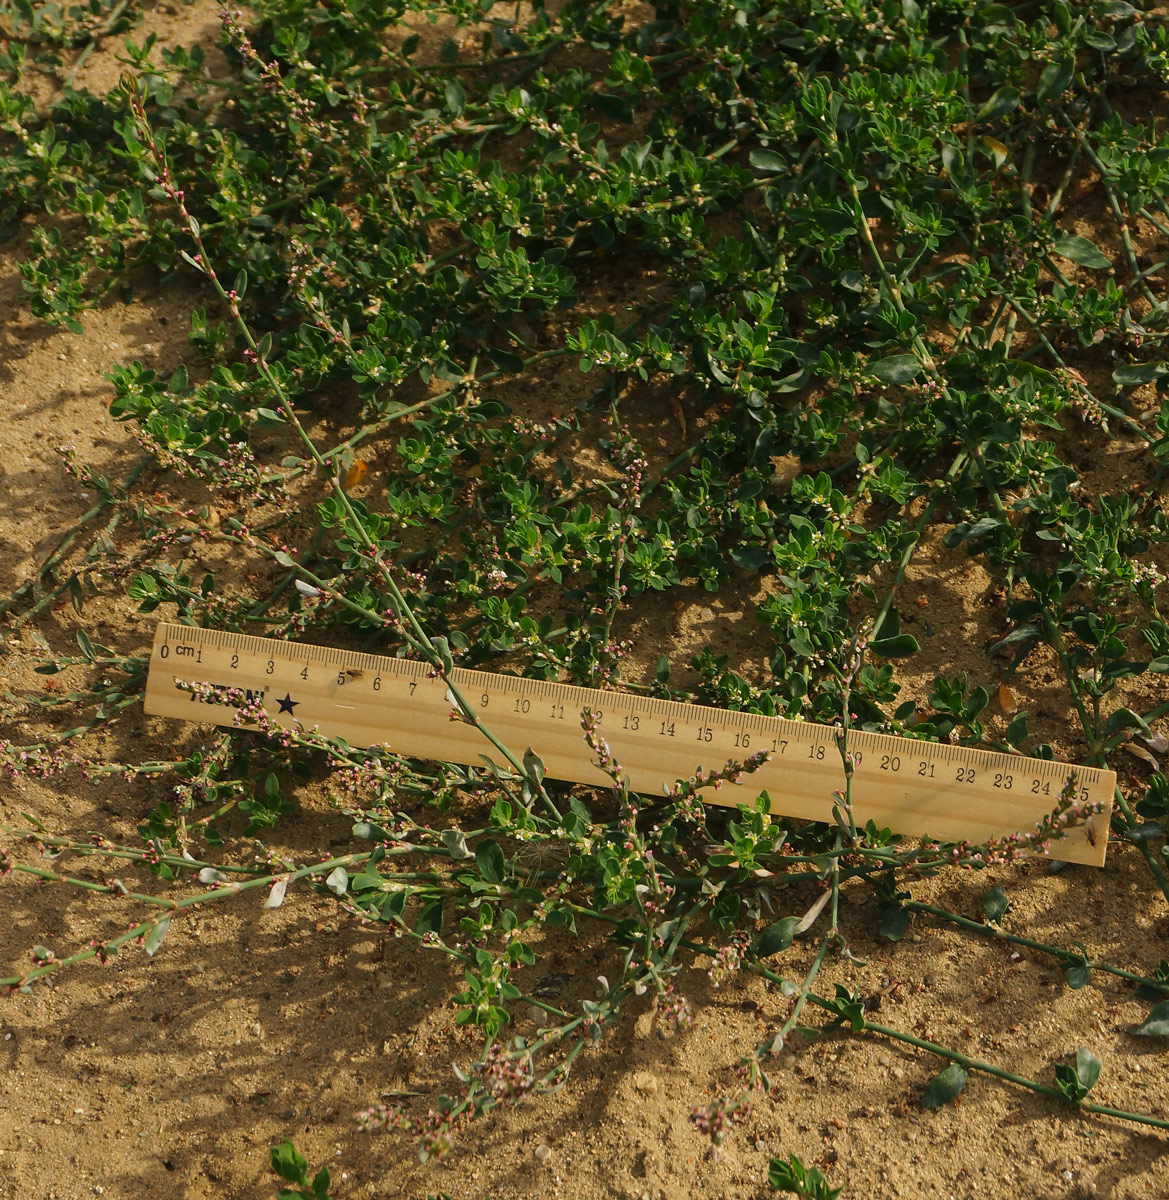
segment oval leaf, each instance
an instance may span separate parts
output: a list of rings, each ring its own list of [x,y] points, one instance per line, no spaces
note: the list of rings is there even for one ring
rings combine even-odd
[[[349,879],[348,874],[343,866],[338,866],[325,878],[325,883],[329,890],[338,896],[343,896],[347,893]]]
[[[1099,1077],[1102,1065],[1102,1061],[1086,1048],[1081,1047],[1077,1052],[1076,1059],[1076,1076],[1079,1083],[1085,1092],[1090,1091],[1097,1081]]]
[[[809,215],[814,224],[823,232],[830,235],[855,230],[855,219],[851,214],[841,210],[823,207],[818,207],[811,210]]]
[[[902,633],[892,637],[883,638],[870,643],[870,650],[876,655],[883,658],[892,658],[907,657],[919,652],[920,646],[912,635]]]
[[[785,160],[776,152],[765,149],[756,149],[751,152],[749,156],[750,165],[757,171],[766,172],[780,172],[784,170],[786,165]]]
[[[755,953],[758,958],[766,958],[790,947],[801,919],[791,915],[772,923],[759,937],[755,947]]]
[[[440,897],[426,903],[420,911],[415,927],[415,932],[421,936],[428,934],[441,934],[444,918],[444,899]]]
[[[1001,885],[996,885],[987,891],[983,898],[982,904],[986,919],[993,924],[997,924],[1009,908],[1009,899]]]
[[[1075,60],[1071,57],[1066,57],[1048,65],[1041,74],[1037,92],[1037,99],[1041,102],[1052,100],[1061,95],[1071,84],[1075,69]]]
[[[900,941],[907,929],[910,915],[908,910],[899,904],[886,907],[882,915],[879,931],[881,937],[891,942]]]
[[[1130,1035],[1146,1037],[1164,1037],[1169,1036],[1169,1000],[1165,1000],[1155,1006],[1144,1021],[1138,1025],[1128,1026],[1127,1031]]]
[[[281,879],[274,882],[267,898],[264,904],[265,909],[277,908],[281,906],[284,900],[288,884],[288,879]]]
[[[1057,238],[1053,245],[1053,252],[1080,265],[1093,269],[1108,269],[1112,264],[1092,241],[1080,236],[1068,234]]]
[[[159,920],[146,935],[144,942],[144,948],[148,956],[153,956],[165,937],[169,929],[170,915]]]
[[[1142,363],[1118,367],[1113,372],[1112,377],[1115,382],[1122,386],[1134,386],[1158,380],[1169,373],[1169,364],[1163,363]]]
[[[996,138],[986,136],[979,139],[979,146],[991,157],[994,162],[996,170],[1001,168],[1009,155],[1008,147]]]
[[[342,488],[347,492],[361,483],[367,473],[368,467],[363,460],[355,459],[346,472],[342,481]]]
[[[475,850],[476,865],[479,873],[486,882],[495,885],[502,884],[504,877],[504,855],[498,844],[490,840],[484,840]]]
[[[291,1141],[285,1139],[282,1143],[270,1149],[270,1161],[272,1171],[284,1180],[296,1183],[302,1183],[307,1175],[307,1161],[297,1150]]]
[[[471,859],[472,854],[468,847],[465,835],[462,831],[455,829],[447,829],[442,832],[442,840],[452,859],[457,860]]]
[[[957,1063],[953,1063],[940,1072],[925,1089],[920,1102],[921,1108],[927,1110],[937,1109],[954,1100],[963,1090],[967,1077],[967,1071]]]
[[[921,364],[915,355],[908,354],[890,356],[868,364],[869,371],[881,382],[900,385],[912,381],[922,370]]]
[[[461,113],[467,102],[463,86],[457,79],[449,78],[446,82],[444,88],[444,97],[447,109],[456,114]]]
[[[1078,990],[1086,986],[1089,979],[1090,969],[1086,963],[1078,963],[1068,968],[1065,972],[1065,980],[1071,989]]]
[[[770,560],[771,556],[765,547],[748,545],[734,548],[731,552],[731,557],[736,566],[743,570],[750,571],[758,570]]]
[[[1004,86],[995,91],[992,95],[983,105],[975,117],[975,122],[991,122],[997,120],[1013,111],[1018,105],[1022,96],[1016,87]]]
[[[529,746],[525,751],[523,758],[523,767],[529,779],[537,786],[541,784],[545,776],[545,767],[543,761]]]

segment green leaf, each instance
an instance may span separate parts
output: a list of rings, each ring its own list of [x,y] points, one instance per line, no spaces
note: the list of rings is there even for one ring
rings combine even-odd
[[[1006,739],[1013,747],[1020,748],[1026,740],[1028,735],[1027,720],[1027,711],[1021,711],[1014,716],[1008,726],[1006,733]]]
[[[1068,234],[1056,239],[1052,248],[1054,253],[1080,265],[1093,269],[1107,269],[1113,264],[1093,242],[1081,236]]]
[[[790,1193],[805,1200],[836,1200],[844,1188],[830,1188],[827,1180],[817,1167],[805,1165],[797,1155],[789,1154],[787,1160],[770,1158],[768,1172],[768,1184],[774,1190]]]
[[[296,1183],[304,1183],[307,1175],[307,1161],[296,1149],[290,1140],[286,1139],[278,1145],[270,1149],[270,1162],[272,1171],[280,1178]]]
[[[449,674],[454,666],[449,644],[445,637],[439,636],[431,639],[431,644],[438,660],[444,672]]]
[[[893,637],[883,638],[870,643],[869,648],[876,656],[884,658],[896,658],[907,657],[919,652],[920,647],[913,635],[901,633]]]
[[[914,354],[901,354],[887,357],[868,364],[868,371],[884,384],[901,385],[911,382],[922,370],[922,365]]]
[[[967,1072],[960,1064],[952,1063],[935,1076],[923,1093],[920,1102],[921,1108],[927,1110],[937,1109],[954,1100],[964,1088],[967,1078]]]
[[[755,957],[760,958],[767,958],[790,947],[801,919],[796,916],[788,916],[773,923],[759,935],[755,945]]]
[[[327,1167],[322,1166],[312,1180],[311,1189],[312,1195],[318,1200],[329,1200],[328,1193],[328,1189],[330,1182],[330,1175]]]
[[[836,1014],[839,1021],[848,1023],[853,1032],[860,1033],[865,1027],[865,1009],[858,995],[850,991],[841,984],[834,984],[835,993],[832,999],[823,1004],[826,1009]]]
[[[1169,363],[1146,363],[1117,367],[1112,374],[1113,381],[1122,386],[1134,386],[1158,380],[1169,374]]]
[[[750,152],[749,159],[751,167],[758,171],[768,173],[775,173],[784,171],[787,166],[785,159],[776,152],[765,149],[757,149]]]
[[[542,759],[529,747],[525,751],[522,762],[526,775],[535,787],[541,785],[545,776],[545,766]]]
[[[488,347],[487,352],[494,365],[503,371],[514,374],[520,373],[524,369],[525,361],[523,357],[509,350],[499,347]]]
[[[1074,1066],[1066,1063],[1057,1064],[1054,1070],[1057,1086],[1065,1098],[1073,1104],[1077,1104],[1087,1095],[1098,1079],[1102,1061],[1085,1048],[1080,1048],[1077,1052]]]
[[[1150,736],[1152,732],[1148,724],[1142,716],[1130,708],[1122,707],[1111,713],[1105,723],[1103,733],[1109,734],[1122,730],[1137,729]]]
[[[455,114],[461,113],[465,106],[466,100],[465,92],[461,83],[453,77],[447,79],[444,88],[444,96],[447,108]]]
[[[344,896],[348,890],[349,882],[349,877],[345,867],[339,865],[329,874],[325,880],[326,887],[339,897]]]
[[[748,545],[734,548],[731,552],[731,559],[739,569],[750,571],[758,570],[770,561],[771,555],[765,547]]]
[[[983,897],[982,904],[985,917],[991,924],[998,924],[1009,908],[1010,901],[1001,885],[995,885],[988,890]]]
[[[1150,821],[1134,826],[1130,826],[1125,830],[1125,835],[1130,842],[1137,845],[1165,835],[1165,828],[1160,822]]]
[[[1009,645],[1019,642],[1033,640],[1039,637],[1040,631],[1038,627],[1032,624],[1025,624],[1018,627],[1002,639],[997,642],[987,650],[988,656],[993,656]]]
[[[442,840],[452,859],[457,860],[471,859],[472,854],[468,847],[465,834],[460,830],[447,828],[442,833]]]
[[[476,847],[475,854],[476,866],[483,879],[494,885],[501,885],[504,879],[505,869],[504,855],[499,845],[491,840],[485,840]]]
[[[1041,74],[1037,91],[1037,99],[1041,102],[1047,102],[1063,94],[1072,83],[1075,69],[1075,59],[1071,55],[1048,65]]]
[[[907,929],[910,915],[909,911],[900,904],[886,906],[883,912],[879,928],[879,933],[881,937],[890,942],[900,941]]]
[[[976,122],[981,123],[994,122],[1013,111],[1021,101],[1021,93],[1015,88],[1011,86],[1003,86],[996,90],[992,95],[983,105],[974,118]]]
[[[439,897],[425,904],[419,914],[415,927],[415,932],[422,936],[430,933],[441,934],[444,917],[444,903],[443,898]]]
[[[1078,1082],[1083,1086],[1086,1092],[1090,1090],[1098,1080],[1102,1066],[1101,1060],[1085,1048],[1080,1048],[1077,1052],[1075,1069]]]
[[[870,640],[879,640],[896,636],[901,632],[900,615],[896,607],[891,607],[877,626],[872,631]]]
[[[1155,1006],[1142,1023],[1128,1027],[1126,1032],[1133,1036],[1152,1037],[1169,1037],[1169,1000],[1165,1000]]]
[[[855,230],[856,226],[856,219],[852,214],[838,208],[818,207],[811,210],[809,215],[816,226],[823,232],[830,235]]]
[[[169,929],[170,917],[166,916],[157,922],[146,935],[144,941],[144,948],[148,956],[153,956],[165,937]]]
[[[1070,988],[1074,990],[1082,989],[1088,983],[1090,975],[1090,968],[1088,964],[1080,962],[1069,967],[1065,970],[1065,980]]]

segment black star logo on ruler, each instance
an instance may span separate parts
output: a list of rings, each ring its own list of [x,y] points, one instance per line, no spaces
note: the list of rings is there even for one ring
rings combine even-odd
[[[300,703],[291,699],[290,694],[286,692],[285,698],[278,699],[278,712],[293,715],[294,708]]]

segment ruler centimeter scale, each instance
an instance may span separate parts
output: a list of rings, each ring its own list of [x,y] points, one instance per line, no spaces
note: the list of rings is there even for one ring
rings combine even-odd
[[[540,757],[550,778],[597,786],[608,785],[583,738],[579,716],[586,706],[601,717],[600,730],[636,792],[655,796],[700,766],[709,771],[766,749],[771,758],[738,784],[702,790],[705,802],[733,806],[768,791],[775,814],[829,822],[835,793],[846,782],[834,730],[829,726],[456,667],[451,680],[493,733],[519,759],[528,747]],[[196,695],[183,685],[202,682],[241,689],[249,699],[260,699],[273,722],[288,728],[315,729],[362,749],[375,745],[412,758],[476,765],[499,753],[473,725],[451,717],[454,704],[443,681],[423,662],[160,622],[155,634],[145,697],[146,714],[232,726],[236,710]],[[1076,773],[1077,800],[1103,803],[1104,810],[1051,845],[1051,856],[1072,862],[1103,866],[1116,776],[1113,771],[855,730],[847,741],[855,762],[852,797],[855,820],[906,835],[975,843],[1030,830],[1053,809],[1072,771]]]

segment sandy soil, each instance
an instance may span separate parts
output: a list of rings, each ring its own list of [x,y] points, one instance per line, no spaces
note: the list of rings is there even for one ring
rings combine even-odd
[[[775,1064],[776,1087],[717,1149],[687,1119],[692,1106],[734,1091],[733,1062],[784,1017],[785,1000],[757,979],[740,977],[715,990],[698,962],[679,984],[700,1015],[689,1032],[663,1038],[646,1004],[581,1060],[564,1092],[474,1124],[445,1161],[419,1164],[412,1143],[358,1132],[354,1112],[380,1100],[449,1087],[452,1064],[473,1060],[477,1042],[454,1024],[452,972],[445,962],[371,931],[316,894],[292,891],[282,909],[265,911],[254,896],[175,925],[155,959],[134,950],[0,1002],[0,1197],[43,1200],[271,1197],[277,1185],[267,1169],[268,1147],[290,1136],[312,1164],[334,1170],[333,1196],[517,1200],[561,1196],[592,1200],[745,1199],[765,1195],[768,1156],[798,1153],[853,1197],[1028,1197],[1150,1199],[1169,1194],[1169,1142],[1161,1135],[1075,1112],[984,1076],[972,1075],[959,1105],[922,1113],[916,1100],[941,1063],[878,1038],[835,1035],[792,1043]],[[1099,1102],[1164,1115],[1168,1050],[1123,1032],[1149,1010],[1127,987],[1099,975],[1083,991],[1068,990],[1052,961],[917,915],[900,945],[878,940],[873,909],[846,903],[845,923],[862,966],[834,966],[829,975],[870,996],[880,1021],[1049,1082],[1052,1062],[1084,1045],[1104,1059]],[[109,418],[104,369],[135,357],[169,371],[184,360],[191,294],[143,295],[132,305],[110,303],[85,317],[83,337],[54,333],[25,315],[16,264],[20,238],[0,256],[0,595],[19,587],[90,504],[63,472],[56,446],[70,442],[81,460],[112,479],[126,477],[141,456],[127,429]],[[931,881],[913,896],[980,920],[983,891],[1001,881],[1012,898],[1006,928],[1059,946],[1081,941],[1090,954],[1146,974],[1166,953],[1169,915],[1135,849],[1112,847],[1105,869],[1072,868],[1050,875],[1042,866]],[[979,566],[932,540],[913,563],[905,591],[922,649],[905,693],[924,699],[935,671],[964,671],[993,691],[998,674],[984,647],[997,628],[994,590]],[[19,968],[36,942],[67,951],[129,919],[107,905],[12,874],[0,881],[0,975]],[[31,813],[54,829],[129,837],[167,787],[141,778],[131,783],[5,782],[0,786],[0,822]],[[756,663],[748,588],[637,609],[625,631],[648,669],[665,643],[678,662],[710,640],[748,673]],[[126,599],[97,595],[75,609],[64,595],[30,624],[3,667],[5,689],[33,687],[28,655],[39,638],[66,652],[78,629],[124,653],[144,653],[155,623]],[[108,759],[170,758],[197,745],[207,731],[148,718],[132,707],[93,745]],[[598,932],[583,929],[580,939],[556,944],[534,970],[562,974],[561,1003],[592,997],[616,958]],[[1055,672],[1036,660],[1013,686],[1020,704],[1038,712],[1031,728],[1071,756],[1078,747]],[[347,824],[310,785],[299,817],[277,830],[290,854],[349,844]],[[150,11],[146,27],[179,42],[213,35],[216,5]],[[108,88],[119,69],[108,46],[92,56],[77,83]],[[1115,485],[1127,460],[1113,452],[1091,486]],[[676,418],[651,411],[664,461]],[[796,943],[779,969],[795,978],[812,954]],[[1123,785],[1132,795],[1148,768],[1134,759]],[[799,911],[800,896],[774,894],[777,913]],[[567,367],[563,390],[582,386]]]

